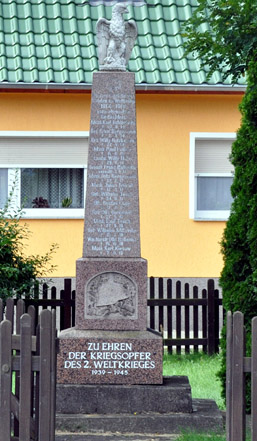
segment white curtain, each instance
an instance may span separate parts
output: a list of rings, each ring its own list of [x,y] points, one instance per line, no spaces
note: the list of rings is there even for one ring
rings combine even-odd
[[[8,194],[8,169],[0,169],[0,208],[3,208],[7,200]]]
[[[84,176],[83,178],[84,170],[82,169],[68,169],[60,168],[62,169],[50,168],[46,169],[42,168],[38,169],[27,169],[21,169],[21,202],[25,208],[32,208],[34,204],[33,200],[40,197],[44,199],[48,202],[50,208],[61,208],[63,200],[70,197],[72,201],[71,208],[79,208],[83,207],[83,188]]]
[[[231,204],[233,199],[230,192],[230,188],[232,183],[233,177],[197,177],[197,210],[230,210]]]

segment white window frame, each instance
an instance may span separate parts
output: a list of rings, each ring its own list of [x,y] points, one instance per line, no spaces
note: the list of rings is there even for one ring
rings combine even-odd
[[[87,164],[73,164],[69,167],[65,164],[61,163],[61,157],[59,164],[22,164],[18,163],[4,164],[0,164],[0,168],[8,168],[8,192],[10,193],[15,177],[16,170],[18,170],[18,180],[17,187],[13,196],[13,205],[20,208],[21,182],[21,168],[28,168],[80,168],[84,169],[84,204],[85,202],[87,174]],[[22,218],[27,219],[84,219],[84,208],[27,208],[23,210]],[[84,138],[88,141],[89,135],[89,131],[45,131],[0,131],[0,137],[25,138],[33,137],[34,138]]]
[[[232,132],[190,132],[190,146],[189,169],[189,215],[190,219],[197,221],[225,221],[229,218],[230,210],[197,210],[197,177],[202,176],[209,177],[213,176],[218,177],[229,177],[233,176],[233,173],[195,173],[195,149],[197,140],[231,140],[231,144],[235,141],[236,137],[236,133]]]

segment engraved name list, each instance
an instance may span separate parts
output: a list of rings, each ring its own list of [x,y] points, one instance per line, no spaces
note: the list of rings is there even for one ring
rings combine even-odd
[[[136,143],[135,102],[132,96],[124,91],[115,91],[115,83],[101,84],[101,89],[95,88],[91,116],[90,143],[90,160],[88,165],[87,188],[87,200],[86,213],[91,221],[85,226],[86,235],[85,254],[88,257],[104,256],[121,257],[125,256],[134,257],[140,256],[138,193],[137,158]]]

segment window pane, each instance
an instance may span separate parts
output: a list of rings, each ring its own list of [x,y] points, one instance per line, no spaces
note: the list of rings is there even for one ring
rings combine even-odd
[[[0,169],[0,208],[3,208],[6,202],[7,202],[8,194],[8,169]]]
[[[232,183],[233,177],[197,177],[197,210],[229,210],[233,199],[230,192],[230,188]]]
[[[62,208],[66,207],[75,208],[82,208],[84,204],[83,198],[84,190],[84,169],[57,169],[53,168],[49,169],[31,169],[27,168],[21,170],[21,201],[25,208]]]

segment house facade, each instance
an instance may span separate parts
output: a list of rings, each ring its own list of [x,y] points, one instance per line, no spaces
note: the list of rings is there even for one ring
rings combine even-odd
[[[135,18],[138,28],[138,37],[128,67],[135,75],[139,179],[141,255],[148,260],[148,275],[168,277],[218,277],[223,266],[219,245],[231,203],[230,189],[233,173],[228,157],[240,123],[239,104],[245,89],[244,83],[231,86],[230,81],[223,82],[218,71],[207,81],[208,69],[201,69],[199,60],[193,56],[184,57],[182,25],[192,12],[195,1],[153,0],[154,7],[128,5],[129,13],[124,19]],[[98,70],[95,35],[95,25],[99,17],[110,19],[112,6],[96,5],[79,6],[62,0],[21,2],[17,0],[2,5],[2,19],[0,23],[0,203],[2,207],[15,178],[15,204],[24,206],[23,222],[27,223],[32,233],[26,249],[27,253],[44,254],[55,241],[59,246],[53,261],[58,265],[54,277],[75,276],[75,262],[82,254],[84,212],[89,134],[92,73]]]

